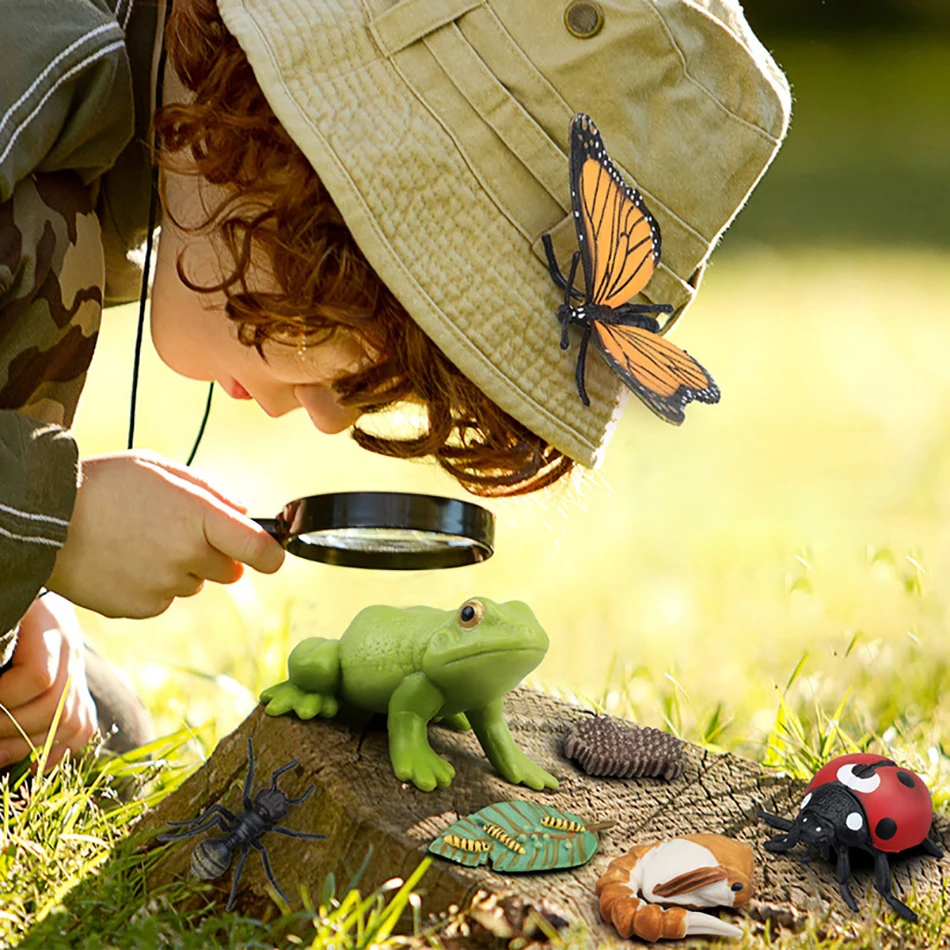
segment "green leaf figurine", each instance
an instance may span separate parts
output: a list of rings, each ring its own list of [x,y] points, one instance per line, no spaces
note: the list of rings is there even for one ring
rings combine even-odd
[[[511,873],[573,867],[586,863],[595,852],[598,844],[597,831],[611,826],[613,822],[588,823],[578,816],[549,806],[521,800],[493,804],[453,823],[430,844],[428,851],[467,866],[477,866],[490,862],[495,871]]]

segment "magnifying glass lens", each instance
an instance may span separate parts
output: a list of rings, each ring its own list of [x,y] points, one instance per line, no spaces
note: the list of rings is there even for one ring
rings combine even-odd
[[[472,546],[469,539],[451,535],[407,529],[371,528],[353,527],[322,531],[313,531],[297,536],[296,541],[301,544],[333,549],[396,554],[410,554],[426,552],[437,552],[449,549],[463,549]]]

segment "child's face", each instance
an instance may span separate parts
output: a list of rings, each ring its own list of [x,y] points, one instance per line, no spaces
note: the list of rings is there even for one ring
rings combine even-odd
[[[337,433],[350,427],[360,415],[359,410],[340,406],[331,387],[333,380],[364,365],[369,357],[359,342],[343,332],[329,342],[300,351],[290,345],[264,343],[264,356],[238,340],[235,324],[225,315],[223,293],[201,294],[189,289],[178,277],[176,263],[183,249],[185,272],[197,285],[217,284],[221,273],[217,248],[210,236],[185,233],[172,224],[166,215],[160,238],[151,307],[151,335],[158,354],[169,367],[185,377],[218,382],[232,398],[253,399],[272,417],[303,407],[316,427],[324,433]],[[210,200],[209,188],[190,177],[167,175],[165,181],[165,204],[176,218],[187,226],[202,219],[201,199]],[[252,289],[266,289],[269,279],[265,272],[248,275]]]

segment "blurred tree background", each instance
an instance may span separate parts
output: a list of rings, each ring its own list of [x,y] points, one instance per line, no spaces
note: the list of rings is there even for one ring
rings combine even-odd
[[[739,218],[727,244],[744,240],[783,244],[857,242],[892,245],[896,242],[946,246],[950,241],[950,188],[946,187],[950,162],[950,4],[944,0],[749,0],[743,4],[750,24],[790,77],[795,99],[791,135],[746,211]]]

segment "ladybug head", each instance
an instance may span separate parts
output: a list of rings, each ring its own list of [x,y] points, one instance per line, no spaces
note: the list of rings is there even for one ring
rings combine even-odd
[[[806,844],[815,846],[821,849],[834,844],[836,833],[836,826],[833,820],[829,815],[821,813],[818,809],[805,807],[799,817],[799,839]]]
[[[864,842],[867,835],[867,820],[861,803],[849,789],[837,782],[813,788],[804,798],[796,823],[799,829],[799,839],[806,844],[813,845],[824,853],[829,846],[838,842],[854,845]]]

